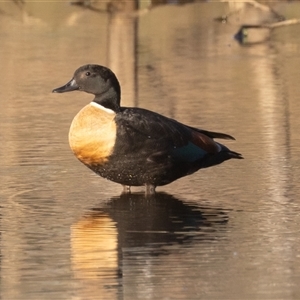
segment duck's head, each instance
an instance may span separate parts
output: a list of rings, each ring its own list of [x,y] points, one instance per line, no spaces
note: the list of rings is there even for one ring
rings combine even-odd
[[[79,67],[75,72],[73,78],[69,82],[62,86],[53,90],[52,93],[61,93],[73,91],[77,90],[87,92],[95,95],[94,101],[100,104],[112,109],[117,110],[120,105],[120,96],[121,92],[119,83],[114,73],[109,69],[103,66],[93,64],[90,64]]]

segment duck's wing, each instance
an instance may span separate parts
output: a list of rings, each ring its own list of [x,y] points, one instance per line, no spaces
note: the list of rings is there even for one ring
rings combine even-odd
[[[187,126],[177,121],[147,110],[138,108],[123,108],[121,112],[117,114],[115,119],[118,129],[117,144],[118,150],[127,152],[132,151],[142,153],[144,148],[148,152],[152,159],[158,160],[168,155],[176,159],[193,162],[200,159],[209,154],[215,154],[222,151],[229,151],[226,147],[214,141],[213,138],[217,138],[234,139],[226,134],[207,131]]]
[[[205,135],[213,139],[216,138],[221,139],[234,140],[236,139],[232,136],[224,133],[216,132],[209,131],[193,127],[187,126],[188,127],[193,130],[204,134]]]

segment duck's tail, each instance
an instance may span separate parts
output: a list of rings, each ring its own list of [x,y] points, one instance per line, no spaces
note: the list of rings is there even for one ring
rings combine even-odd
[[[228,152],[227,152],[230,157],[228,158],[243,159],[245,158],[240,153],[229,150]]]

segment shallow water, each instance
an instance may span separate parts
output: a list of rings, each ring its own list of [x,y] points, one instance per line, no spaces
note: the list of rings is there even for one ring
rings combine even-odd
[[[1,68],[0,87],[0,140],[1,180],[0,251],[1,299],[300,299],[299,169],[300,157],[299,84],[300,44],[299,25],[283,27],[272,31],[269,42],[241,47],[233,38],[240,25],[235,19],[224,25],[212,20],[228,12],[230,7],[225,4],[209,3],[193,3],[181,6],[162,5],[134,16],[121,13],[111,14],[84,9],[63,3],[31,3],[21,8],[12,3],[2,3],[0,9]],[[148,108],[188,124],[215,131],[223,131],[236,137],[236,141],[224,141],[230,148],[243,154],[246,160],[232,160],[159,188],[157,195],[146,199],[139,187],[130,195],[121,195],[121,187],[95,175],[76,160],[69,149],[67,138],[69,126],[76,112],[91,100],[91,96],[81,93],[51,94],[51,90],[67,82],[77,67],[90,62],[110,66],[120,79],[123,92],[123,104]],[[300,16],[299,4],[281,4],[278,9],[288,17]]]

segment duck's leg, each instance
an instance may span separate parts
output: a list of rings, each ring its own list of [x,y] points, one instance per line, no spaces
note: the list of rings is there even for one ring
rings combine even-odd
[[[155,186],[151,184],[145,184],[145,194],[147,195],[151,195],[155,194],[155,192],[156,186]]]
[[[124,194],[128,194],[131,193],[131,186],[127,185],[122,185],[123,187],[123,192]]]

